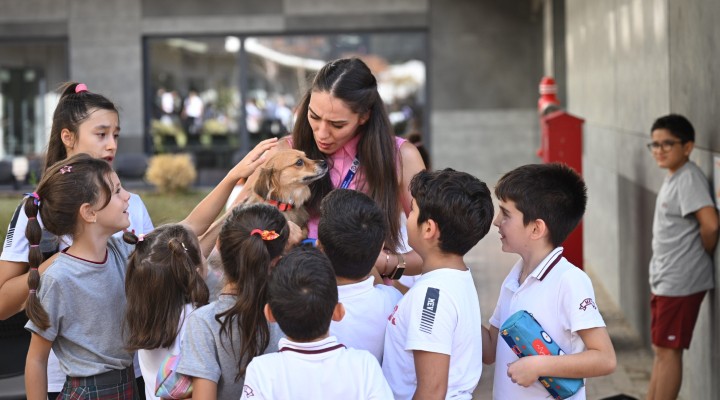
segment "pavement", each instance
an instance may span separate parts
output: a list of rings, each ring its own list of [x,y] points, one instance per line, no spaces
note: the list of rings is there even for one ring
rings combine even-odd
[[[621,311],[599,282],[590,274],[596,294],[596,302],[600,309],[615,349],[618,363],[614,373],[605,377],[590,378],[586,380],[586,392],[588,400],[600,400],[623,394],[639,400],[645,398],[652,365],[652,355],[650,350],[644,346],[643,341],[625,320]],[[502,253],[498,230],[493,227],[486,237],[466,255],[465,260],[473,274],[480,302],[483,323],[486,324],[495,307],[501,284],[519,257],[515,254]],[[480,383],[474,394],[473,399],[491,399],[494,373],[494,365],[490,366],[484,365]]]

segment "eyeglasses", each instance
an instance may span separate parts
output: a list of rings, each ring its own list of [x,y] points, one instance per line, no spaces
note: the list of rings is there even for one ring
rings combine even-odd
[[[664,140],[666,141],[658,142],[652,142],[647,144],[647,147],[651,152],[657,150],[662,149],[663,152],[667,152],[671,150],[673,146],[680,143],[681,144],[684,142],[680,140]]]

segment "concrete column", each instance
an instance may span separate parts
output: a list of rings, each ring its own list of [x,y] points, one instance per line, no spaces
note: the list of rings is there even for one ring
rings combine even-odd
[[[76,0],[69,3],[68,23],[70,79],[86,83],[90,91],[98,92],[106,96],[120,108],[121,138],[122,152],[142,151],[143,119],[143,105],[141,19],[141,0],[107,0],[103,1],[85,0]]]

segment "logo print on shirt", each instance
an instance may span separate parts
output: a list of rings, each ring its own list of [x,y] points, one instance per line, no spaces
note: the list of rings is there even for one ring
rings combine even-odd
[[[395,306],[391,314],[389,315],[388,320],[389,322],[390,320],[391,324],[395,326],[396,324],[396,320],[394,316],[398,309],[398,305],[395,305]]]
[[[597,308],[595,304],[591,298],[586,298],[586,299],[582,301],[579,307],[580,310],[585,311],[586,311],[587,307],[591,306],[595,309],[597,310]]]
[[[248,397],[254,397],[254,393],[251,387],[247,385],[244,385],[243,387],[243,391],[247,398]]]
[[[428,288],[426,294],[424,301],[420,324],[420,331],[426,333],[430,334],[432,330],[439,300],[439,289],[433,288]]]

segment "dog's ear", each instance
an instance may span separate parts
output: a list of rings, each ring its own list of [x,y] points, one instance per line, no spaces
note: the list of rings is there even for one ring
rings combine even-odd
[[[268,195],[272,188],[272,183],[271,181],[274,174],[274,169],[261,167],[259,176],[255,184],[254,189],[257,195],[258,195],[264,199],[266,199]]]

